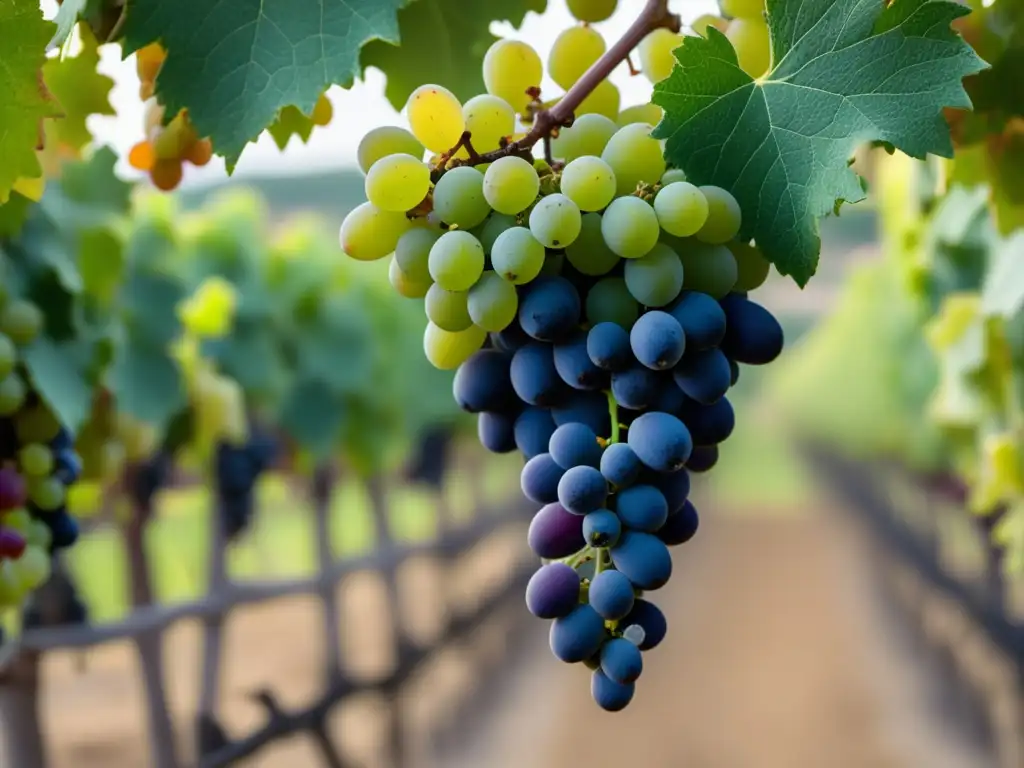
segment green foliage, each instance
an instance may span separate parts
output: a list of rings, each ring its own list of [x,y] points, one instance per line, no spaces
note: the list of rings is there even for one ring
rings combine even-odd
[[[86,124],[87,117],[94,114],[103,115],[115,115],[114,111],[109,102],[109,95],[114,83],[112,79],[97,72],[99,54],[97,40],[88,26],[80,26],[83,48],[76,57],[58,57],[49,59],[43,67],[43,75],[46,86],[61,105],[63,116],[47,123],[46,141],[48,146],[53,143],[64,146],[76,151],[82,149],[92,138]],[[66,2],[62,7],[62,11],[73,3]]]
[[[763,79],[755,81],[738,68],[736,52],[727,38],[712,27],[707,38],[689,37],[675,53],[680,65],[656,89],[652,100],[666,111],[654,135],[667,140],[666,157],[695,183],[716,185],[731,191],[743,207],[745,237],[752,237],[782,274],[790,275],[802,286],[814,275],[820,250],[818,219],[833,212],[841,202],[862,200],[863,186],[848,164],[856,148],[868,140],[885,141],[918,158],[930,153],[948,156],[953,150],[941,108],[970,106],[961,80],[986,66],[949,25],[968,10],[945,0],[897,0],[891,4],[818,0],[798,3],[768,0],[774,67]]]

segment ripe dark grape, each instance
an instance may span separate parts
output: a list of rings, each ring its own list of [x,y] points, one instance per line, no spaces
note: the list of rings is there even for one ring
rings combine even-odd
[[[619,517],[614,513],[606,509],[602,509],[587,514],[583,519],[582,533],[587,545],[605,548],[614,546],[618,541],[621,535],[621,523]]]
[[[684,466],[692,450],[693,441],[686,425],[673,415],[661,412],[649,412],[640,416],[630,425],[628,433],[628,443],[645,465],[657,471],[667,472],[676,471]]]
[[[657,531],[657,535],[667,546],[678,546],[691,540],[696,534],[699,527],[699,517],[696,509],[690,501],[686,501],[681,509],[669,515],[663,527]]]
[[[641,652],[637,645],[623,638],[615,638],[605,643],[602,648],[600,657],[601,671],[611,680],[621,685],[627,685],[633,683],[640,677],[643,667],[643,661]]]
[[[518,317],[522,329],[532,338],[542,341],[553,341],[568,336],[579,324],[581,312],[580,296],[575,287],[564,277],[540,277],[527,287],[520,301]]]
[[[636,531],[624,531],[617,545],[610,550],[612,561],[615,567],[620,571],[638,588],[644,590],[654,590],[663,586],[669,581],[672,571],[672,561],[666,545],[652,534]]]
[[[632,611],[619,623],[620,627],[627,628],[633,625],[639,626],[644,631],[644,640],[638,644],[641,651],[651,650],[661,643],[667,633],[667,623],[664,615],[660,609],[652,603],[641,598],[636,598]]]
[[[729,367],[729,361],[720,349],[713,347],[684,355],[672,372],[672,377],[681,391],[688,397],[703,405],[710,405],[725,395],[732,383],[732,371]]]
[[[698,292],[691,291],[683,293],[676,303],[668,311],[680,324],[684,332],[688,348],[700,350],[719,346],[726,333],[726,314],[721,304],[709,295]]]
[[[549,640],[551,649],[556,658],[568,663],[580,663],[598,652],[605,638],[606,632],[603,619],[589,604],[581,604],[568,615],[554,620],[550,630]]]
[[[16,559],[20,558],[26,547],[26,541],[18,532],[11,529],[4,528],[0,528],[0,560],[5,558],[12,559]]]
[[[542,453],[532,458],[525,464],[521,473],[521,486],[524,493],[529,499],[537,503],[544,504],[555,502],[559,499],[558,487],[564,471],[554,460],[549,453]]]
[[[453,380],[453,391],[456,402],[464,410],[471,413],[486,411],[500,412],[514,406],[517,402],[516,394],[513,389],[510,374],[511,357],[507,354],[494,349],[485,349],[477,352],[459,367]]]
[[[616,443],[607,447],[601,456],[599,467],[606,480],[614,486],[621,487],[629,486],[639,475],[642,468],[642,463],[634,451],[626,443]]]
[[[721,303],[726,315],[727,329],[721,345],[723,351],[729,358],[738,362],[753,365],[763,365],[772,362],[781,354],[784,344],[784,335],[780,324],[770,312],[758,304],[738,295],[729,295],[722,299]]]
[[[608,489],[607,482],[599,470],[590,466],[574,466],[563,474],[558,483],[557,493],[559,503],[569,512],[579,515],[584,515],[602,508],[608,496]]]
[[[511,362],[510,371],[511,383],[517,396],[527,404],[538,406],[552,406],[560,400],[568,388],[558,373],[555,365],[553,348],[549,345],[532,342],[522,347],[515,352]]]
[[[713,468],[717,463],[719,456],[719,450],[717,445],[695,445],[690,457],[687,462],[687,468],[691,471],[701,473],[706,472]]]
[[[615,621],[624,618],[631,610],[635,599],[633,586],[627,577],[619,571],[613,570],[606,570],[597,574],[591,582],[589,590],[589,603],[605,620]]]
[[[632,700],[635,690],[635,682],[624,685],[614,682],[599,669],[592,673],[591,691],[594,701],[604,710],[610,712],[618,712],[624,709]]]
[[[514,425],[514,437],[517,448],[528,460],[541,453],[547,452],[551,436],[556,429],[556,425],[549,410],[535,407],[528,407],[523,410],[516,419]]]
[[[664,525],[669,513],[668,504],[665,497],[657,488],[647,485],[634,485],[620,491],[616,497],[616,511],[624,527],[628,529],[655,533]]]
[[[599,436],[608,436],[610,432],[610,420],[607,397],[603,394],[596,392],[578,392],[565,402],[552,407],[551,412],[555,422],[559,426],[574,422],[585,424]]]
[[[634,362],[630,342],[630,334],[621,326],[613,322],[601,322],[592,327],[587,336],[587,352],[592,362],[598,367],[608,371],[619,371],[628,367]]]
[[[544,506],[535,515],[528,530],[528,543],[532,551],[539,557],[546,559],[557,559],[571,556],[584,547],[583,532],[583,517],[571,514],[555,502]]]
[[[584,465],[596,468],[600,466],[603,451],[593,430],[581,423],[574,422],[565,424],[556,428],[549,441],[549,451],[556,464],[567,470],[579,465]]]
[[[52,548],[57,549],[65,549],[74,545],[79,535],[79,527],[77,521],[65,508],[41,517],[50,529],[52,537]]]
[[[704,446],[716,445],[725,441],[732,433],[735,427],[735,414],[727,397],[723,397],[710,405],[702,405],[690,399],[679,412],[679,416],[689,430],[694,444]]]
[[[580,581],[578,574],[573,568],[562,563],[551,563],[543,566],[531,577],[526,590],[526,602],[529,610],[536,616],[543,619],[554,619],[568,616],[579,603]]]
[[[672,368],[682,359],[686,346],[686,340],[682,326],[672,315],[661,311],[651,311],[641,316],[630,331],[630,344],[636,359],[646,367],[655,370],[664,370]]]
[[[690,493],[691,483],[689,474],[684,468],[675,472],[667,473],[648,471],[641,476],[641,481],[651,485],[658,489],[665,499],[669,515],[681,509]]]
[[[515,421],[513,417],[505,413],[481,412],[477,416],[478,432],[478,438],[483,446],[493,453],[503,454],[516,450],[516,445],[514,427]]]
[[[635,364],[630,368],[613,373],[611,379],[611,391],[618,404],[626,408],[637,410],[643,410],[650,406],[657,396],[661,381],[659,375],[654,371],[640,364]]]
[[[588,353],[586,333],[579,331],[566,341],[554,346],[554,361],[556,369],[563,381],[574,389],[587,390],[593,390],[606,388],[609,380],[608,373],[597,366],[591,359]]]

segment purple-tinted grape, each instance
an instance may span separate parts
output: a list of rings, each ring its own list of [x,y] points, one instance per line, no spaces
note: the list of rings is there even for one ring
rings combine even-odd
[[[20,558],[26,547],[26,540],[16,530],[5,528],[0,528],[0,560],[5,559],[16,559]]]
[[[766,309],[758,304],[738,295],[729,295],[722,299],[721,303],[726,315],[726,333],[721,345],[722,351],[731,359],[737,362],[753,365],[763,365],[774,361],[781,353],[784,346],[784,335],[782,327],[774,316]]]
[[[599,467],[606,480],[614,486],[622,488],[632,484],[638,477],[642,468],[642,463],[633,450],[625,443],[614,443],[606,448],[601,456]]]
[[[712,404],[725,395],[731,385],[731,372],[729,361],[717,347],[703,350],[687,353],[673,370],[673,377],[678,388],[690,398],[704,405]]]
[[[663,494],[656,488],[649,485],[635,485],[621,490],[616,496],[615,509],[624,528],[652,533],[657,531],[664,525],[669,513],[668,504]]]
[[[598,367],[607,371],[618,371],[629,367],[634,361],[630,340],[629,332],[617,323],[606,321],[594,325],[590,330],[587,336],[587,353],[592,362]]]
[[[619,620],[626,616],[632,608],[635,598],[633,586],[629,579],[623,574],[615,570],[606,570],[597,574],[591,582],[589,590],[589,603],[605,620]]]
[[[556,403],[565,395],[568,388],[556,371],[552,345],[533,342],[522,347],[516,351],[512,359],[510,369],[510,379],[515,393],[522,400],[531,405],[548,407]]]
[[[720,344],[726,333],[726,315],[721,305],[712,297],[699,291],[684,292],[669,311],[682,327],[686,338],[687,348],[696,350],[711,348]]]
[[[558,483],[557,493],[559,502],[567,511],[581,516],[602,508],[607,500],[608,492],[607,482],[598,469],[588,466],[575,466],[565,472]]]
[[[606,389],[609,381],[608,373],[595,365],[588,354],[587,345],[587,334],[578,330],[567,341],[554,345],[554,361],[557,372],[565,383],[576,390],[593,390]]]
[[[643,629],[645,637],[639,645],[641,651],[651,650],[662,642],[667,632],[667,623],[664,615],[660,609],[652,603],[641,598],[637,598],[631,611],[624,619],[619,622],[619,628],[623,630],[633,625],[639,626]]]
[[[524,493],[531,501],[542,504],[552,503],[558,500],[558,494],[559,483],[565,471],[556,464],[549,453],[539,454],[528,461],[524,466],[521,473],[521,486]]]
[[[719,456],[719,450],[717,445],[695,445],[690,457],[687,462],[687,470],[700,473],[706,472],[713,468],[717,463]]]
[[[574,609],[569,615],[556,619],[552,624],[549,637],[550,646],[553,653],[557,658],[567,663],[580,663],[597,653],[606,637],[604,621],[590,605],[583,604]]]
[[[669,546],[675,546],[683,544],[691,540],[697,533],[699,526],[699,516],[691,501],[686,501],[681,509],[670,515],[665,524],[657,533],[658,537]]]
[[[617,545],[610,550],[612,561],[616,568],[620,571],[638,588],[644,590],[654,590],[663,586],[669,581],[672,571],[672,560],[666,545],[654,535],[637,531],[624,531]]]
[[[491,349],[484,349],[475,353],[458,368],[453,380],[453,391],[456,402],[464,410],[471,413],[478,413],[483,411],[502,412],[515,405],[517,399],[510,377],[510,356],[506,353]]]
[[[18,508],[24,505],[26,497],[26,487],[23,479],[17,471],[11,468],[0,469],[0,512]]]
[[[554,619],[566,616],[573,611],[579,603],[580,580],[576,571],[568,565],[561,563],[551,563],[541,566],[531,578],[526,589],[526,601],[528,609],[536,616],[543,619]]]
[[[563,338],[579,325],[581,313],[581,303],[579,294],[571,282],[562,277],[547,277],[541,276],[525,287],[520,300],[518,317],[521,327],[529,336],[541,341],[552,341]]]
[[[616,514],[606,509],[602,509],[590,513],[583,518],[583,533],[584,539],[589,546],[604,548],[615,546],[621,535],[621,522]]]
[[[631,367],[621,371],[614,372],[611,377],[611,390],[614,398],[619,405],[634,410],[643,410],[649,407],[656,397],[662,382],[661,377],[654,371],[636,363]]]
[[[557,503],[552,503],[541,508],[535,515],[530,525],[527,537],[530,548],[539,557],[552,560],[568,557],[576,553],[585,546],[582,533],[583,519],[568,512]]]
[[[577,422],[573,422],[557,427],[549,442],[549,453],[557,464],[566,470],[582,465],[596,468],[601,464],[603,450],[595,433],[587,425]]]
[[[735,415],[732,407],[727,397],[723,397],[711,405],[703,405],[688,399],[678,416],[689,429],[694,445],[716,445],[725,441],[732,433],[735,427]]]
[[[692,451],[693,441],[686,425],[673,415],[661,412],[648,412],[635,419],[628,429],[627,442],[645,465],[657,471],[668,472],[679,470],[684,466]]]
[[[478,438],[482,445],[489,451],[500,454],[509,453],[516,450],[516,446],[514,430],[514,418],[508,414],[502,413],[483,412],[478,415]]]
[[[643,667],[643,661],[641,652],[637,645],[623,638],[613,638],[602,646],[600,657],[601,670],[609,679],[621,685],[627,685],[633,683],[640,677]]]
[[[56,451],[55,460],[54,474],[64,485],[69,486],[77,482],[81,475],[83,467],[81,458],[73,448],[61,448]]]
[[[595,670],[592,675],[591,684],[591,693],[594,700],[603,710],[610,712],[618,712],[626,708],[631,701],[635,691],[635,682],[624,685],[614,682],[600,670]]]
[[[662,311],[650,311],[641,316],[630,331],[630,340],[631,348],[637,360],[646,367],[655,370],[667,370],[676,365],[683,356],[686,346],[686,341],[683,329],[677,320],[671,315]]]

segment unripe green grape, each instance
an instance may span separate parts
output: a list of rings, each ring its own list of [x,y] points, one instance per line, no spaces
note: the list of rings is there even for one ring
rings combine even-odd
[[[726,245],[736,260],[738,273],[737,279],[733,290],[741,292],[753,291],[763,285],[769,274],[771,265],[758,248],[748,243],[735,241]]]
[[[3,526],[17,532],[27,541],[31,533],[33,525],[36,521],[26,509],[22,508],[7,511],[3,516]]]
[[[618,194],[625,195],[632,194],[640,183],[654,184],[658,182],[666,170],[666,166],[660,142],[650,136],[652,125],[641,123],[635,123],[621,128],[612,136],[601,155],[615,173]]]
[[[708,217],[704,225],[696,234],[696,238],[703,242],[711,244],[724,244],[734,239],[740,231],[742,223],[742,212],[738,202],[732,194],[720,187],[708,185],[699,188],[707,200],[709,208]]]
[[[428,84],[419,87],[411,94],[405,108],[406,116],[413,134],[426,149],[435,152],[447,152],[456,145],[465,129],[465,121],[462,110],[462,105],[452,92],[442,86],[434,84]]]
[[[0,332],[7,336],[15,345],[22,346],[31,343],[39,334],[43,328],[44,318],[41,310],[31,302],[23,300],[15,300],[8,303],[0,312]]]
[[[47,525],[43,521],[32,519],[27,532],[24,537],[28,546],[38,547],[44,550],[48,551],[52,543],[52,533]]]
[[[699,189],[690,183],[684,181],[671,183],[663,187],[656,195],[653,206],[662,229],[672,235],[680,237],[688,237],[693,235],[703,227],[709,215],[709,205],[707,200]]]
[[[601,34],[591,27],[579,25],[563,30],[552,44],[548,60],[548,71],[552,79],[564,89],[569,90],[582,76],[606,51],[606,43]]]
[[[381,210],[395,212],[405,212],[417,206],[426,196],[430,188],[430,171],[426,164],[411,155],[405,154],[393,154],[380,159],[370,169],[365,178],[365,192],[368,200]]]
[[[635,259],[643,257],[654,248],[660,235],[660,226],[653,208],[647,202],[637,197],[627,196],[615,199],[602,215],[602,235],[610,250],[625,259]]]
[[[771,50],[770,35],[766,22],[760,18],[737,18],[730,22],[726,34],[736,51],[740,67],[745,72],[753,78],[759,78],[767,72],[771,64]]]
[[[610,81],[602,80],[583,100],[575,112],[579,115],[599,114],[613,120],[618,116],[621,100],[620,90]]]
[[[429,322],[424,333],[424,352],[429,362],[437,368],[443,370],[451,370],[455,369],[481,348],[487,338],[487,332],[473,324],[464,330],[456,332],[446,331]]]
[[[540,88],[543,74],[543,63],[536,51],[525,42],[504,39],[494,42],[486,52],[483,63],[483,77],[487,92],[505,100],[519,113],[525,113],[527,107],[532,100],[527,91],[532,88]]]
[[[56,437],[60,430],[60,423],[50,410],[41,403],[37,403],[35,406],[21,410],[14,419],[17,438],[22,444],[33,443],[48,443]]]
[[[392,258],[389,267],[389,281],[398,294],[406,298],[423,298],[432,284],[431,280],[421,281],[414,280],[402,270],[396,258]]]
[[[576,203],[580,210],[589,212],[602,210],[610,204],[616,193],[617,185],[615,175],[611,167],[601,158],[593,156],[584,156],[569,162],[562,171],[561,182],[561,192]]]
[[[491,263],[496,273],[513,285],[528,284],[538,276],[544,265],[546,252],[544,247],[526,227],[511,227],[500,234],[495,241],[491,253]]]
[[[595,23],[606,20],[615,12],[618,0],[566,0],[569,10],[573,17],[582,22]]]
[[[428,319],[441,329],[450,332],[457,332],[465,330],[473,324],[468,311],[468,291],[448,291],[433,283],[426,294],[424,307]]]
[[[40,443],[32,443],[22,447],[18,454],[19,465],[23,474],[33,477],[44,477],[50,475],[53,469],[53,452],[47,445]]]
[[[57,477],[52,477],[30,479],[28,486],[28,496],[31,502],[41,510],[48,512],[55,511],[63,505],[65,500],[66,489],[64,485]]]
[[[16,568],[13,560],[5,559],[0,561],[0,608],[12,608],[20,605],[27,590],[23,587],[20,576]]]
[[[639,43],[637,51],[641,72],[653,83],[657,83],[667,78],[671,73],[676,61],[674,52],[684,41],[684,36],[665,28],[657,28],[650,33]]]
[[[486,271],[469,291],[468,302],[468,310],[474,324],[486,331],[497,332],[504,330],[515,318],[518,308],[518,296],[515,286],[492,271]]]
[[[664,113],[663,109],[659,106],[651,103],[646,103],[629,107],[622,110],[619,114],[617,121],[618,126],[621,127],[636,123],[645,123],[655,126],[662,120]]]
[[[4,334],[0,334],[0,379],[7,377],[14,369],[17,363],[18,355],[16,347],[12,340]]]
[[[465,129],[470,132],[472,146],[479,154],[499,148],[501,139],[512,135],[515,131],[515,111],[510,104],[500,97],[489,94],[481,94],[470,99],[463,107],[463,113],[465,120]],[[468,153],[463,147],[455,157],[468,157]]]
[[[762,19],[765,11],[765,0],[720,0],[720,6],[722,13],[734,19]]]
[[[474,168],[466,166],[460,166],[447,171],[438,181],[434,187],[433,200],[434,210],[444,222],[451,226],[456,226],[464,230],[470,229],[484,222],[491,210],[490,206],[484,196],[483,188],[484,176]]]
[[[663,243],[658,243],[645,257],[626,261],[624,277],[629,293],[641,304],[648,307],[663,307],[677,298],[684,284],[684,266],[676,252]]]
[[[362,138],[357,150],[357,161],[362,172],[366,174],[377,160],[392,154],[408,154],[422,160],[424,153],[424,147],[407,129],[395,126],[381,126],[370,131]]]
[[[529,221],[529,227],[534,237],[547,248],[562,249],[569,245],[578,237],[581,227],[581,211],[574,202],[563,194],[553,194],[545,197],[531,210]]]
[[[51,572],[51,560],[46,550],[39,547],[30,546],[26,548],[21,557],[11,562],[15,579],[25,593],[32,591],[43,585],[49,579]]]
[[[716,299],[722,299],[735,287],[738,276],[737,262],[731,251],[723,245],[709,245],[690,239],[673,243],[684,267],[686,289],[705,293]]]
[[[428,283],[432,282],[429,272],[429,253],[431,248],[441,236],[441,232],[430,228],[415,227],[404,233],[398,240],[395,249],[395,258],[401,271],[412,281],[419,283]]]
[[[393,252],[401,235],[411,229],[412,225],[404,213],[382,210],[367,201],[353,209],[344,219],[339,232],[339,239],[343,252],[350,257],[362,261],[375,261]]]
[[[481,229],[479,238],[486,254],[491,255],[496,241],[502,233],[516,226],[516,220],[514,216],[497,213],[492,213],[487,220]]]
[[[586,155],[600,156],[608,142],[619,128],[613,120],[601,114],[585,114],[577,117],[572,126],[560,129],[559,134],[552,142],[552,150],[555,157],[561,158],[568,162]]]
[[[27,393],[24,381],[15,371],[0,380],[0,416],[11,416],[20,410],[24,403]]]
[[[659,180],[663,187],[675,182],[684,182],[688,180],[685,173],[682,169],[676,168],[668,168]]]
[[[507,215],[515,215],[525,210],[535,201],[540,189],[540,181],[533,164],[519,157],[507,156],[499,159],[490,165],[484,176],[483,193],[487,202],[494,210]]]
[[[474,284],[483,272],[485,260],[484,252],[479,240],[469,233],[459,230],[453,230],[442,235],[432,247],[428,259],[429,272],[434,281],[442,288],[449,291],[466,291]]]
[[[718,16],[711,14],[703,14],[693,21],[690,28],[698,35],[704,37],[708,37],[708,28],[713,27],[724,33],[728,26],[728,22],[724,19]]]
[[[566,250],[566,256],[570,262],[580,273],[591,276],[599,276],[607,274],[619,263],[620,257],[609,248],[604,239],[602,232],[602,215],[592,212],[583,215],[580,235]]]
[[[598,281],[587,294],[585,305],[587,320],[592,326],[601,322],[614,322],[629,331],[639,317],[640,308],[636,300],[632,295],[624,279],[617,277],[607,277]]]

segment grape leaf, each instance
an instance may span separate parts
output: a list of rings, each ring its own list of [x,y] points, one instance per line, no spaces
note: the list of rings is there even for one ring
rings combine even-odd
[[[116,114],[109,101],[109,95],[114,83],[111,78],[96,71],[100,59],[97,40],[88,27],[84,23],[81,27],[82,49],[76,57],[50,58],[43,67],[43,74],[46,86],[62,108],[63,116],[46,123],[47,144],[59,143],[77,152],[90,142],[92,137],[86,125],[86,118],[91,114],[110,115]]]
[[[364,67],[376,67],[387,75],[386,96],[396,109],[402,109],[414,89],[425,82],[437,83],[446,87],[463,100],[484,92],[482,76],[482,61],[488,47],[497,39],[489,30],[492,20],[508,20],[513,26],[520,27],[527,11],[544,12],[548,0],[508,0],[499,4],[490,4],[474,0],[416,0],[398,12],[401,46],[397,47],[381,40],[367,43],[360,56]]]
[[[53,20],[56,26],[55,32],[47,47],[48,51],[61,47],[72,33],[79,17],[85,10],[89,0],[63,0]]]
[[[45,47],[53,35],[54,25],[44,20],[37,0],[0,0],[0,40],[16,41],[16,45],[5,45],[0,53],[0,129],[0,203],[6,202],[14,182],[21,176],[36,177],[42,172],[35,151],[41,139],[41,120],[60,114],[57,106],[47,93],[42,81],[42,70],[45,60]]]
[[[273,123],[268,126],[267,131],[271,136],[280,150],[284,150],[292,136],[298,136],[303,143],[307,143],[315,126],[311,117],[305,114],[295,106],[289,105],[282,109]]]
[[[256,138],[274,119],[282,108],[293,104],[303,112],[311,112],[320,94],[331,84],[350,84],[360,72],[359,51],[366,42],[377,39],[398,42],[397,12],[408,0],[322,0],[316,3],[279,0],[130,0],[124,31],[124,55],[159,40],[168,52],[155,87],[170,116],[186,108],[200,135],[210,137],[217,152],[224,156],[232,170],[246,144]]]
[[[666,157],[694,183],[716,185],[731,191],[743,210],[742,236],[754,239],[777,268],[803,286],[815,272],[820,251],[818,219],[832,212],[839,201],[860,201],[865,195],[849,160],[858,146],[867,141],[886,141],[913,157],[951,154],[952,146],[942,108],[971,106],[961,80],[987,66],[949,26],[969,10],[949,0],[896,0],[887,6],[880,0],[767,0],[774,68],[756,82],[739,68],[736,53],[726,36],[710,27],[707,38],[689,36],[675,52],[679,65],[655,89],[652,100],[666,111],[653,136],[667,140]]]

